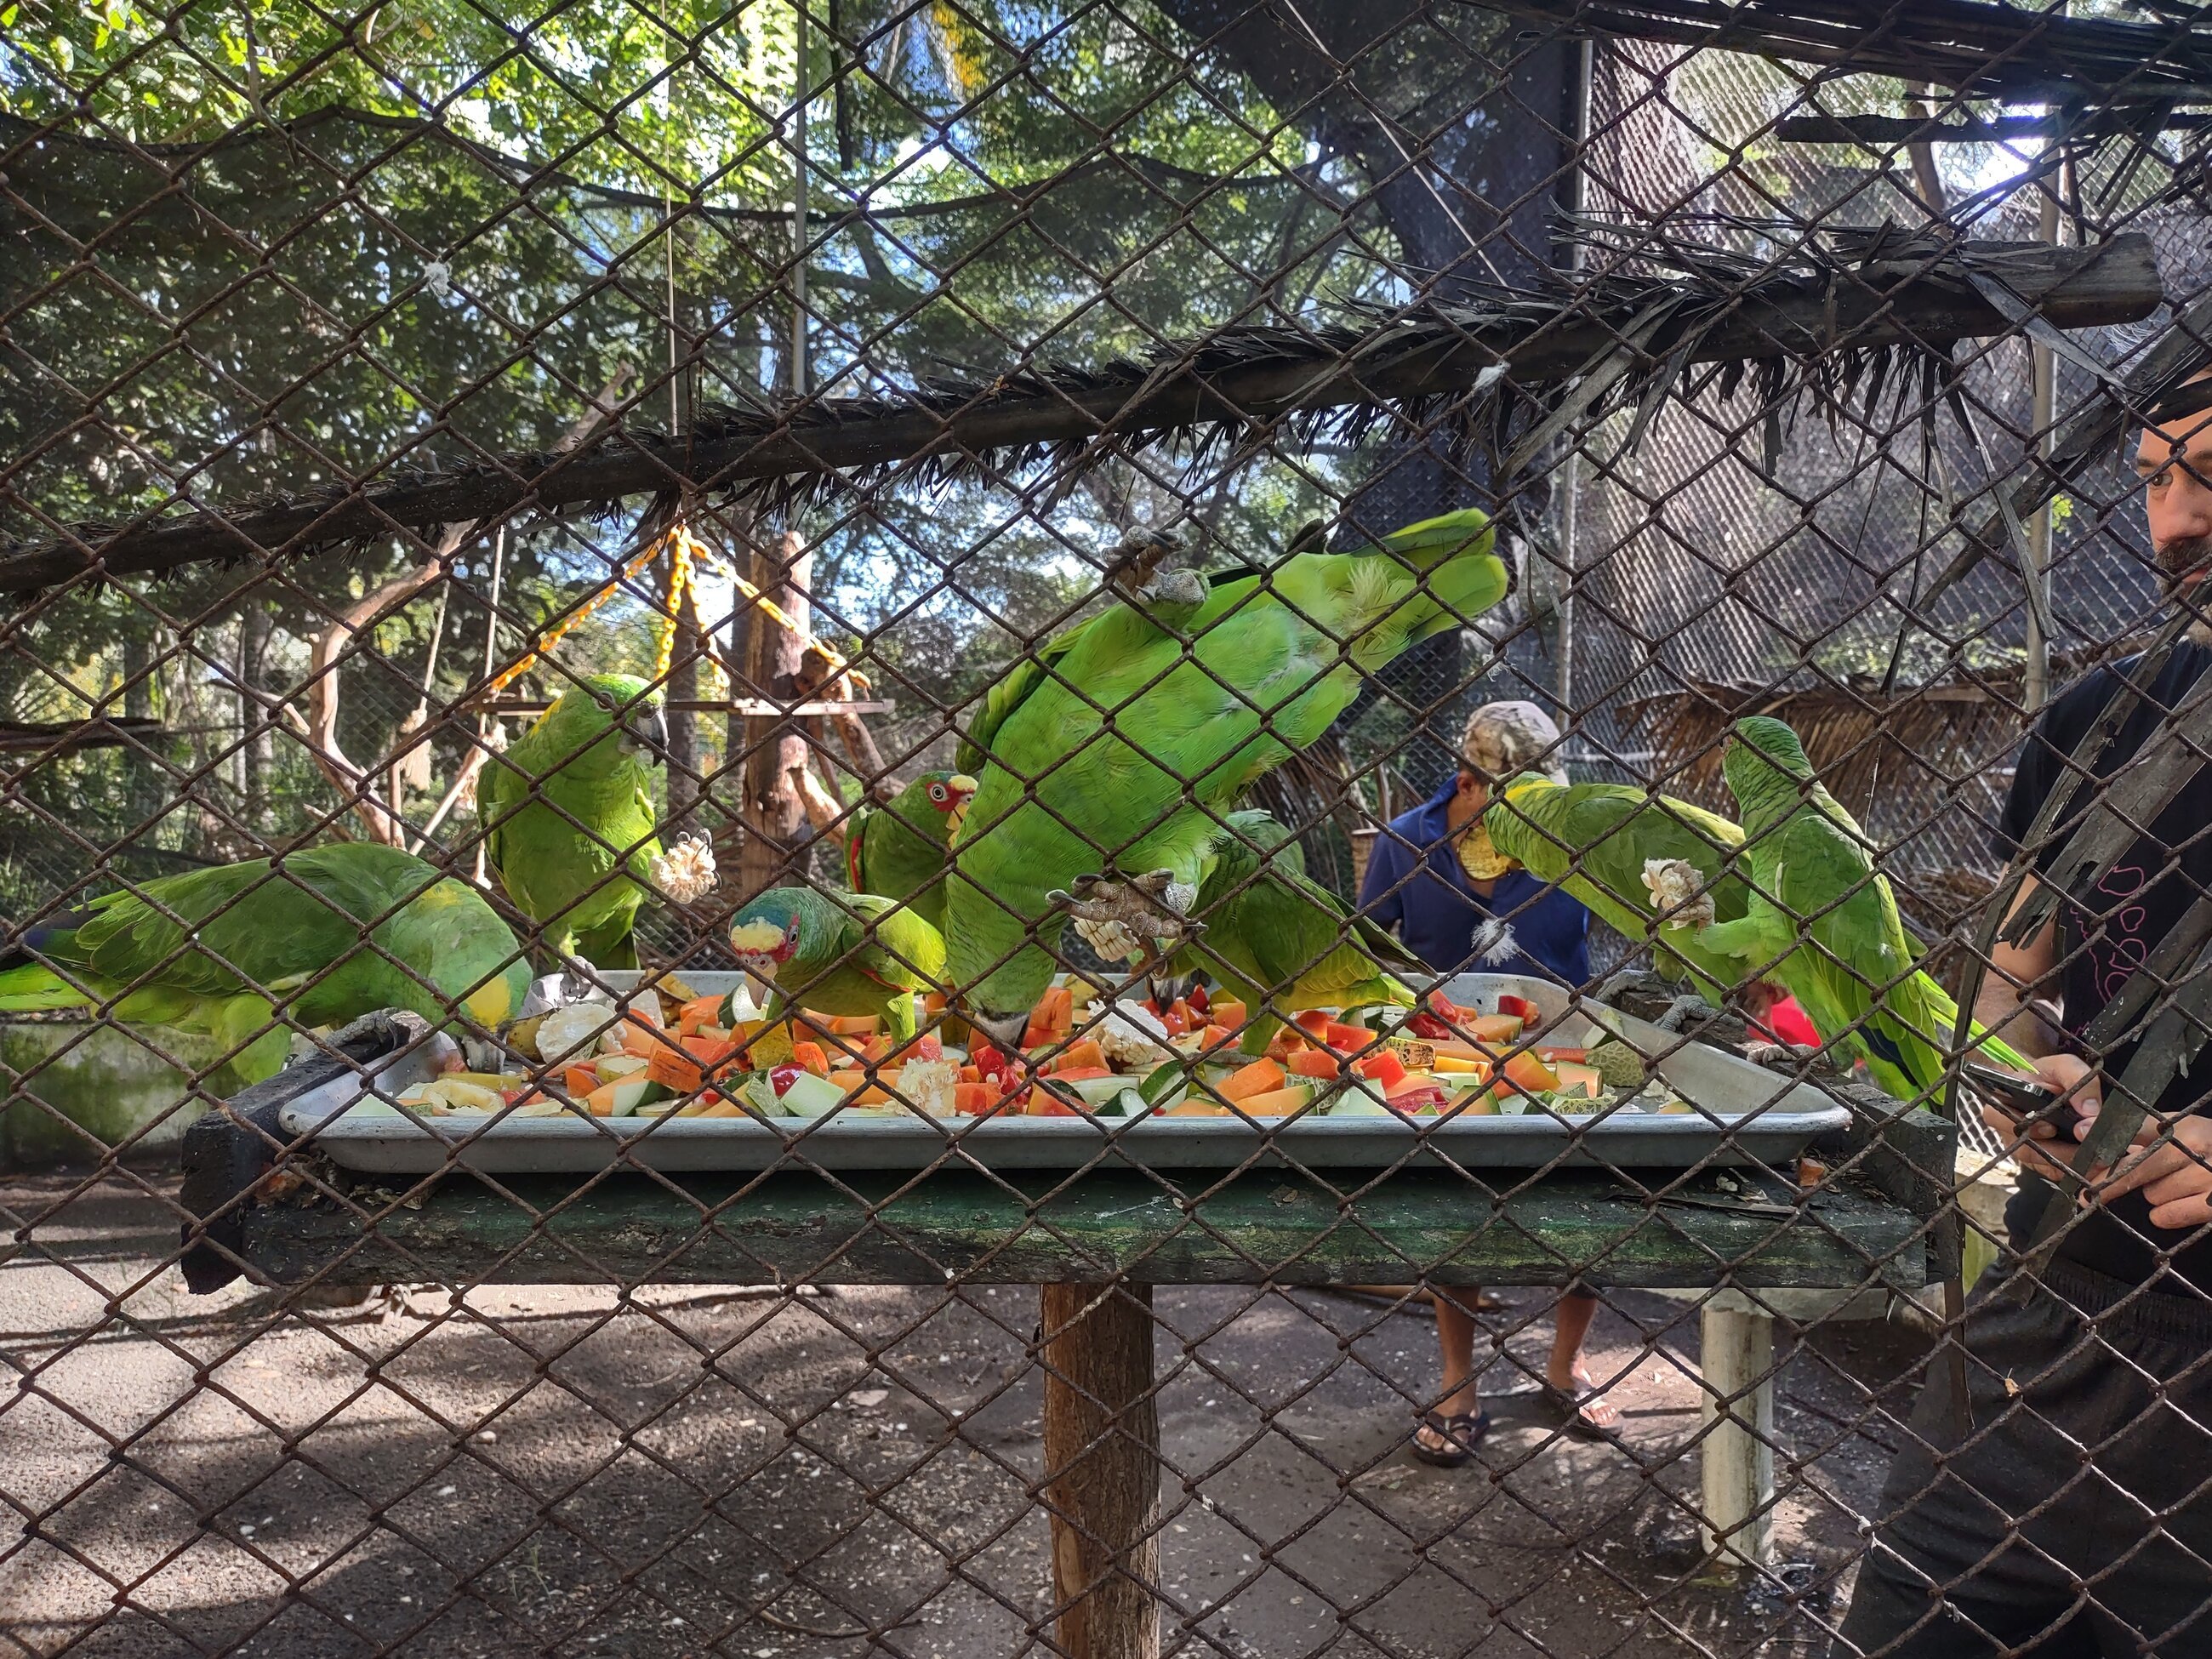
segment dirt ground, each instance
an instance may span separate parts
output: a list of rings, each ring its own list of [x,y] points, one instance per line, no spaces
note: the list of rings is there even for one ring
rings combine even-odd
[[[281,1315],[247,1286],[193,1298],[172,1266],[176,1215],[126,1179],[88,1188],[28,1229],[76,1184],[47,1176],[0,1187],[0,1656],[507,1655],[944,1659],[1049,1652],[1048,1527],[1030,1495],[1040,1463],[1036,1292],[1021,1287],[848,1289],[795,1297],[668,1288],[623,1305],[605,1289],[413,1290],[402,1309]],[[1736,1585],[1664,1565],[1698,1491],[1697,1311],[1652,1294],[1613,1294],[1594,1331],[1590,1358],[1626,1412],[1624,1448],[1570,1442],[1535,1408],[1530,1377],[1549,1340],[1543,1293],[1510,1291],[1486,1323],[1503,1349],[1484,1383],[1497,1423],[1478,1467],[1437,1471],[1405,1454],[1416,1404],[1434,1384],[1435,1328],[1417,1312],[1334,1294],[1206,1288],[1158,1291],[1168,1651],[1253,1656],[1819,1655],[1848,1595],[1851,1563],[1884,1467],[1917,1343],[1901,1328],[1857,1322],[1793,1338],[1778,1401],[1780,1550],[1790,1587]]]

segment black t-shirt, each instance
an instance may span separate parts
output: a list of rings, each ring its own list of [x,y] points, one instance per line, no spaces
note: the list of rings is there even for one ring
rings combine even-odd
[[[2063,1025],[2071,1034],[2082,1031],[2199,895],[2212,886],[2212,765],[2201,769],[2084,902],[2060,906],[2059,961]],[[2008,859],[2026,836],[2071,754],[2096,722],[2139,658],[2094,672],[2052,702],[2027,739],[1997,829],[1998,848]],[[2173,1250],[2172,1271],[2212,1291],[2212,1234],[2152,1227],[2146,1200],[2130,1193],[2075,1225],[2058,1252],[2064,1258],[2130,1283],[2142,1283],[2157,1271],[2156,1250]],[[2107,779],[2138,753],[2163,719],[2212,664],[2212,650],[2185,640],[2102,754],[2086,757],[2094,778]],[[2172,1084],[2158,1107],[2169,1114],[2212,1105],[2212,1054]],[[2032,1234],[2051,1188],[2039,1179],[2024,1176],[2006,1218],[2016,1247]],[[2065,830],[2093,798],[2087,781],[2078,787],[2065,821],[2055,827],[2042,854],[2046,863],[2063,844]],[[2101,1070],[2116,1079],[2132,1056],[2134,1044],[2122,1044],[2102,1057]]]

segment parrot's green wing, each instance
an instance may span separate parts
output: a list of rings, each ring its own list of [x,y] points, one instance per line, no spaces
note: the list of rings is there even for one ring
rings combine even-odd
[[[1736,823],[1687,802],[1621,785],[1598,783],[1561,785],[1538,778],[1513,781],[1486,811],[1484,823],[1497,848],[1544,881],[1558,884],[1631,943],[1650,943],[1658,969],[1673,978],[1687,978],[1696,991],[1716,1006],[1746,977],[1746,964],[1719,951],[1703,946],[1692,928],[1661,925],[1643,878],[1647,860],[1686,861],[1699,872],[1719,921],[1737,921],[1746,914],[1750,893],[1731,862],[1744,837]]]
[[[1093,617],[1058,635],[1012,665],[1006,672],[992,684],[956,747],[955,767],[963,773],[979,775],[992,760],[992,741],[1010,716],[1042,686],[1049,683],[1050,673],[1103,617]]]
[[[849,961],[860,970],[883,985],[911,992],[937,989],[942,985],[945,957],[943,937],[936,928],[909,908],[873,895],[855,894],[842,901],[858,915],[848,915],[841,932],[841,945]]]

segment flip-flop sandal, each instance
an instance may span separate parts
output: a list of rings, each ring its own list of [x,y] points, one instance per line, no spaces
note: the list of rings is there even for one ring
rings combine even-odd
[[[1570,1391],[1546,1382],[1540,1387],[1539,1398],[1571,1437],[1592,1443],[1620,1443],[1620,1428],[1595,1423],[1583,1413],[1586,1402],[1600,1397],[1601,1391],[1594,1388],[1578,1388]]]
[[[1416,1458],[1436,1468],[1462,1468],[1472,1459],[1473,1449],[1490,1430],[1491,1420],[1486,1411],[1443,1415],[1431,1412],[1423,1413],[1420,1427],[1432,1431],[1443,1443],[1433,1447],[1424,1444],[1418,1428],[1409,1442],[1409,1449]]]

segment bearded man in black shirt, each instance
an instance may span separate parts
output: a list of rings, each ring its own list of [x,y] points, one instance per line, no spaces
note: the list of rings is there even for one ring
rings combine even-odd
[[[2212,1077],[2210,1058],[2168,1088],[2128,1158],[2106,1175],[2046,1263],[1999,1263],[1970,1304],[1965,1328],[1970,1429],[1954,1425],[1945,1379],[1931,1372],[1891,1474],[1839,1651],[1899,1659],[2212,1656]],[[2133,1045],[2087,1054],[2078,1037],[2212,880],[2212,767],[2201,768],[2093,893],[2075,896],[2024,947],[1998,946],[1976,1012],[2093,1116],[2106,1079],[2125,1070]],[[2168,601],[2205,613],[2212,590],[2212,410],[2203,375],[2165,400],[2137,445],[2150,535]],[[1999,828],[2001,851],[2010,857],[2081,742],[2136,664],[2099,669],[2051,704],[2025,744]],[[2100,781],[2124,769],[2174,708],[2212,692],[2212,630],[2197,623],[2117,733],[2083,761]],[[2023,1250],[2051,1192],[2053,1162],[2070,1162],[2087,1125],[2067,1139],[1988,1111],[2027,1172],[2006,1218],[2015,1252]],[[2030,997],[2057,997],[2061,1032],[2051,1033],[2027,1006]],[[2062,846],[2071,821],[2058,824],[2042,851]]]

